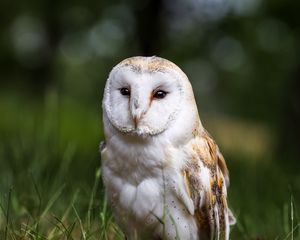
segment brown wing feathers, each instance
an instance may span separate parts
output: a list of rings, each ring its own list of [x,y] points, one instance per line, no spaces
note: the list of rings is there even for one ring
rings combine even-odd
[[[193,143],[192,146],[193,153],[192,157],[184,171],[184,176],[187,188],[190,195],[194,202],[195,208],[195,215],[198,225],[200,237],[208,239],[226,239],[229,229],[228,224],[228,210],[226,196],[226,186],[229,182],[228,170],[224,159],[217,145],[205,129],[198,136],[200,142],[205,144],[199,144]],[[204,186],[200,177],[202,169],[200,168],[207,168],[209,171],[209,186]]]

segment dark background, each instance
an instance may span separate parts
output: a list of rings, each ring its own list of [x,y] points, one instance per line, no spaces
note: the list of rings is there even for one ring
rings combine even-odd
[[[89,239],[112,238],[115,226],[105,203],[102,184],[98,184],[100,160],[98,145],[103,136],[101,118],[101,102],[104,84],[111,68],[124,58],[137,55],[157,55],[173,61],[186,72],[193,86],[203,124],[215,138],[225,157],[231,173],[231,185],[229,189],[229,203],[238,220],[232,231],[232,239],[291,239],[299,237],[300,177],[299,173],[300,135],[300,1],[260,0],[229,1],[221,0],[85,1],[47,1],[30,0],[21,2],[2,0],[0,4],[0,209],[0,238],[13,239],[17,236],[27,239],[42,237],[54,239],[51,231],[64,222],[70,238],[78,239],[84,236],[82,229],[90,233]]]

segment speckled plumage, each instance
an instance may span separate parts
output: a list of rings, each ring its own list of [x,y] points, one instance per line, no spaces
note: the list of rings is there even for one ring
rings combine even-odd
[[[157,57],[133,57],[123,61],[113,68],[106,83],[103,101],[103,118],[106,144],[101,151],[103,178],[108,199],[112,207],[116,220],[124,231],[128,239],[229,239],[229,225],[234,221],[231,213],[227,205],[227,195],[226,191],[229,181],[228,172],[225,161],[216,144],[201,124],[191,85],[187,77],[173,62]],[[162,90],[166,92],[166,97],[160,99],[153,97],[156,90]],[[130,96],[123,96],[119,90],[124,87],[130,89]]]

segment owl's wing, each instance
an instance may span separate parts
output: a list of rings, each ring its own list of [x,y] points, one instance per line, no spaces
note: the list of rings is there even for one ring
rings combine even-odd
[[[218,146],[210,136],[206,130],[203,130],[189,143],[188,150],[190,156],[186,166],[182,173],[184,178],[187,191],[193,201],[195,209],[195,215],[194,213],[199,230],[200,238],[217,239],[229,239],[229,225],[234,224],[235,220],[230,210],[227,205],[227,187],[229,184],[229,178],[228,171],[225,160],[219,150]]]

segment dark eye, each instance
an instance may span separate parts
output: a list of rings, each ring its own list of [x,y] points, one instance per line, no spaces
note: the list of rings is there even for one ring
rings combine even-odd
[[[159,90],[157,91],[153,94],[154,99],[155,98],[160,99],[164,98],[167,94],[167,92],[160,90]]]
[[[121,94],[125,96],[130,96],[130,90],[127,88],[121,88],[120,91]]]

